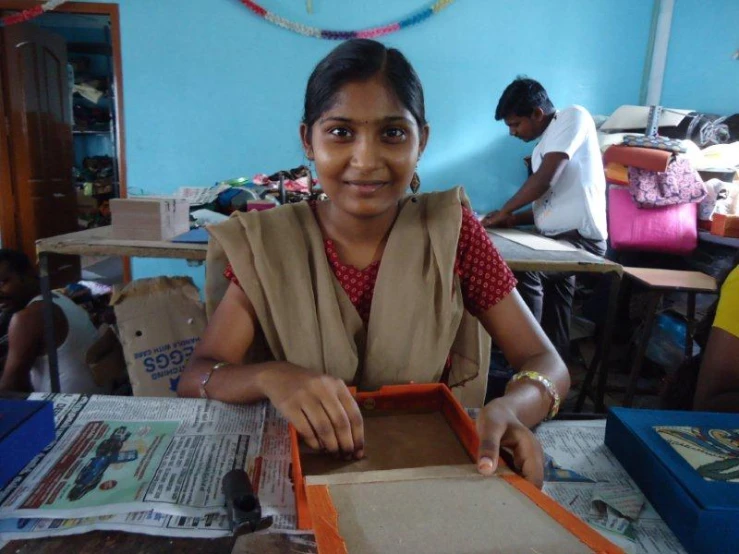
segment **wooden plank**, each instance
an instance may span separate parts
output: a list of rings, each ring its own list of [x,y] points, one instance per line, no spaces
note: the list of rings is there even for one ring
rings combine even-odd
[[[621,274],[623,270],[619,264],[579,249],[574,251],[567,252],[557,251],[537,251],[497,235],[488,234],[503,258],[512,270],[519,271],[565,272],[582,273],[604,273],[613,272]]]
[[[505,238],[512,241],[532,249],[540,251],[574,251],[578,250],[576,247],[547,237],[518,229],[496,229],[488,231],[488,233]]]
[[[166,241],[138,241],[113,239],[111,227],[107,226],[39,240],[36,244],[37,253],[45,252],[49,253],[100,256],[125,256],[206,260],[207,244],[177,243]],[[532,249],[497,235],[489,234],[504,259],[514,271],[583,272],[599,273],[614,272],[621,273],[621,265],[578,249],[573,251],[542,251]]]
[[[646,286],[654,288],[684,291],[715,292],[717,288],[716,280],[712,277],[703,273],[694,271],[667,270],[663,269],[643,268],[624,267],[624,272]]]
[[[106,226],[64,235],[57,236],[39,240],[36,244],[37,253],[71,254],[76,255],[149,257],[160,258],[174,258],[196,260],[205,260],[207,251],[207,244],[174,243],[167,241],[152,241],[113,239],[111,226]]]

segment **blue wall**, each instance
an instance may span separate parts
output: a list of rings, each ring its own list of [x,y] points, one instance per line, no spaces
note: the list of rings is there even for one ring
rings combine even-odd
[[[739,49],[739,0],[676,0],[673,17],[667,64],[662,94],[662,102],[665,106],[688,109],[724,115],[739,113],[739,61],[732,59],[732,55]]]
[[[170,193],[182,185],[207,186],[218,180],[293,167],[304,161],[297,134],[305,82],[313,67],[336,43],[299,36],[275,27],[255,17],[236,0],[126,0],[120,3],[121,15],[129,192]],[[638,102],[653,4],[645,0],[460,0],[422,25],[384,38],[385,43],[400,48],[416,67],[426,90],[428,117],[432,127],[431,140],[419,170],[425,190],[465,184],[477,211],[489,210],[499,205],[521,185],[525,175],[521,159],[532,147],[507,136],[505,125],[494,121],[493,114],[500,92],[518,74],[524,73],[543,82],[558,107],[578,102],[594,113],[609,113],[621,104]],[[425,4],[423,0],[377,0],[373,2],[348,2],[344,0],[314,0],[315,14],[306,14],[304,0],[260,0],[263,5],[288,18],[324,28],[355,28],[395,22]],[[186,271],[184,261],[135,260],[135,277]],[[202,269],[193,270],[202,283]]]

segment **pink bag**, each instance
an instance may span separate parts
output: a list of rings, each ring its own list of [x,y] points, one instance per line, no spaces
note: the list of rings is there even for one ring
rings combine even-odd
[[[670,162],[665,172],[659,172],[629,167],[629,190],[634,200],[640,208],[651,208],[701,202],[706,195],[706,190],[702,179],[687,157],[679,156],[674,160]]]
[[[637,207],[629,192],[625,187],[611,186],[608,190],[608,217],[609,239],[612,248],[616,250],[634,250],[675,254],[690,254],[697,246],[697,204],[690,203],[651,209],[641,209]]]

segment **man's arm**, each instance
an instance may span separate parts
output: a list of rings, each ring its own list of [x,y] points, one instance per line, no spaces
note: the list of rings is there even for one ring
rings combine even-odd
[[[0,378],[0,391],[7,391],[28,392],[32,391],[30,376],[31,369],[36,359],[42,351],[43,322],[38,309],[27,308],[15,314],[11,320],[8,332],[8,353],[3,372]]]
[[[543,196],[550,189],[552,181],[562,165],[570,159],[565,152],[550,152],[545,155],[538,170],[530,176],[516,193],[505,203],[501,209],[490,213],[482,221],[483,226],[495,226],[507,221],[511,223],[508,219],[513,213]],[[530,210],[516,215],[515,225],[533,223],[533,214]]]
[[[543,196],[549,189],[553,179],[562,164],[566,163],[569,159],[566,153],[562,152],[550,152],[545,155],[540,166],[525,182],[516,194],[503,205],[501,211],[510,214],[529,204]]]
[[[526,210],[517,212],[511,215],[511,220],[512,226],[534,225],[534,215],[532,209],[528,209]]]

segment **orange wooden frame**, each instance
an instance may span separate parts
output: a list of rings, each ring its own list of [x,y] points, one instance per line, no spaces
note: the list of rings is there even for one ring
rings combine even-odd
[[[476,459],[479,443],[474,422],[467,414],[446,385],[435,383],[427,384],[387,386],[375,392],[361,392],[354,395],[360,407],[384,411],[399,410],[417,410],[440,411],[457,435],[472,461]],[[311,529],[311,512],[308,507],[306,488],[300,460],[298,434],[293,426],[289,424],[292,462],[292,477],[295,494],[298,523],[298,529]]]
[[[410,385],[387,386],[375,392],[357,394],[356,398],[361,407],[370,404],[376,410],[408,410],[421,409],[440,410],[457,435],[472,460],[476,458],[479,442],[474,422],[453,395],[447,386],[442,384]],[[338,516],[327,485],[313,485],[306,487],[299,457],[298,434],[291,424],[289,428],[292,453],[292,470],[299,529],[314,528],[319,554],[347,554],[347,547],[339,531]],[[622,550],[603,537],[588,525],[519,475],[505,472],[499,476],[530,499],[558,523],[573,534],[596,554],[623,554]]]

